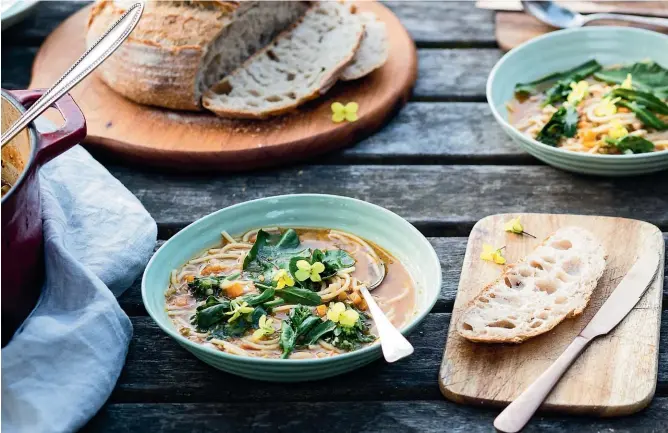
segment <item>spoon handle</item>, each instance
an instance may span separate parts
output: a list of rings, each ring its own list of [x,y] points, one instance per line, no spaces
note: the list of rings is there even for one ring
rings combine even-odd
[[[413,353],[414,349],[410,343],[394,326],[385,315],[375,301],[366,287],[362,286],[360,290],[368,306],[375,323],[379,336],[383,353],[385,360],[389,363],[395,362]]]
[[[24,113],[2,136],[1,144],[2,148],[16,135],[53,104],[87,76],[115,51],[134,29],[142,15],[144,6],[141,1],[132,5],[98,40],[94,45],[83,54],[65,74],[28,109]]]
[[[601,20],[612,20],[625,21],[635,23],[644,24],[668,28],[668,19],[664,18],[651,17],[647,17],[623,14],[603,13],[596,13],[594,14],[584,15],[584,25],[592,21]]]

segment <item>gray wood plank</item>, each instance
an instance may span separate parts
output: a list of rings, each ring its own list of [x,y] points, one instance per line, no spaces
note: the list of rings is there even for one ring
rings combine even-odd
[[[289,193],[324,193],[354,197],[383,206],[407,219],[430,236],[467,235],[475,222],[488,215],[509,212],[565,213],[627,217],[646,220],[664,229],[668,228],[668,184],[663,173],[649,176],[617,179],[578,176],[545,166],[444,166],[311,165],[219,176],[166,174],[120,166],[111,166],[110,171],[137,196],[148,210],[157,220],[163,237],[204,215],[227,206],[251,199]]]
[[[475,8],[474,2],[470,1],[383,1],[387,6],[396,14],[418,44],[422,46],[432,44],[438,46],[496,46],[494,22],[494,12]]]
[[[467,238],[461,237],[451,238],[428,238],[440,259],[443,283],[441,292],[432,312],[451,312],[453,307],[458,288],[459,280],[467,243]],[[119,303],[126,313],[131,316],[142,316],[146,314],[141,297],[141,277],[119,298]],[[668,311],[668,261],[666,261],[664,272],[664,290],[663,309]],[[668,233],[664,233],[664,238],[666,245],[666,256],[668,256]],[[156,249],[165,242],[159,241]]]
[[[490,433],[495,431],[491,424],[500,410],[476,408],[459,405],[444,400],[438,401],[392,402],[376,401],[358,402],[288,403],[282,402],[238,404],[114,404],[106,406],[88,425],[84,431],[94,432],[135,431],[160,433],[184,431],[193,432],[211,432],[215,431],[236,432],[330,432],[334,431],[363,433],[368,432],[415,432]],[[615,432],[619,433],[652,432],[665,432],[668,428],[668,398],[655,398],[651,405],[643,411],[632,416],[613,418],[576,417],[565,415],[537,415],[523,431],[527,433],[578,432]]]
[[[411,102],[406,105],[389,124],[373,135],[354,146],[330,155],[329,160],[333,162],[366,163],[390,163],[405,164],[409,163],[448,164],[543,164],[525,152],[508,138],[495,120],[486,103],[459,103]]]
[[[235,402],[307,401],[418,400],[438,400],[442,398],[436,380],[443,352],[451,315],[446,313],[431,313],[409,337],[416,350],[410,358],[394,364],[388,364],[380,360],[353,372],[318,382],[316,387],[313,383],[281,384],[256,382],[219,371],[198,360],[160,330],[149,317],[133,317],[134,334],[124,369],[110,400],[114,402]],[[668,311],[663,316],[661,339],[657,396],[668,395]]]
[[[418,54],[418,79],[413,94],[413,99],[422,100],[435,101],[435,100],[484,102],[486,81],[490,71],[503,54],[497,49],[419,49]]]

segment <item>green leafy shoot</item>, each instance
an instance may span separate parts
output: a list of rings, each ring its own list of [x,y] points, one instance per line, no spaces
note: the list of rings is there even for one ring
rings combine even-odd
[[[301,305],[299,305],[290,311],[289,317],[282,322],[281,333],[279,339],[279,345],[282,350],[282,358],[288,358],[296,346],[299,338],[309,333],[309,331],[323,321],[313,314],[310,309]]]
[[[593,74],[595,78],[611,84],[622,84],[629,74],[631,74],[634,88],[644,92],[650,92],[661,99],[668,99],[668,70],[653,61],[641,62],[619,68],[601,70]]]
[[[265,290],[259,294],[251,294],[245,295],[239,298],[241,302],[245,302],[249,305],[254,307],[265,303],[273,299],[275,295],[276,290],[272,287]]]
[[[616,102],[615,105],[625,107],[634,112],[637,118],[644,124],[648,126],[657,130],[664,130],[668,129],[668,123],[663,121],[656,116],[649,110],[645,106],[641,105],[634,101],[630,102],[622,99]]]
[[[234,273],[227,276],[217,276],[195,277],[193,281],[188,283],[188,286],[193,296],[199,301],[203,300],[209,296],[215,296],[220,294],[220,284],[225,280],[232,280],[239,277],[240,273]]]
[[[315,250],[313,254],[315,262],[316,253],[318,253],[318,261],[322,262],[325,267],[325,271],[321,274],[322,278],[328,278],[336,274],[340,270],[349,268],[355,265],[355,259],[345,251],[340,249],[325,250],[324,253],[319,250]]]
[[[602,69],[602,66],[595,60],[591,60],[566,71],[554,73],[528,83],[518,83],[515,87],[515,93],[519,95],[524,96],[537,93],[539,85],[555,82],[545,92],[546,98],[542,105],[544,106],[565,101],[572,90],[570,87],[570,83],[581,81]]]
[[[306,345],[312,345],[317,343],[317,341],[323,338],[327,335],[332,333],[337,326],[337,324],[331,320],[327,320],[322,322],[313,328],[311,330],[305,337],[304,340]]]
[[[287,304],[299,304],[311,306],[316,306],[322,303],[321,297],[313,291],[308,289],[297,287],[285,287],[282,289],[276,291],[275,295],[283,299]]]
[[[657,113],[668,115],[668,105],[651,93],[634,90],[619,88],[612,90],[612,95],[618,97],[622,98],[625,100],[635,102],[643,106],[648,110]]]
[[[574,137],[577,131],[577,125],[579,117],[576,109],[572,105],[566,104],[560,107],[552,116],[548,122],[541,130],[535,139],[550,146],[556,147],[562,137]]]
[[[330,336],[324,339],[339,349],[348,351],[357,350],[364,344],[370,343],[376,340],[376,337],[370,333],[369,326],[364,313],[360,313],[358,321],[351,327],[341,326],[339,323],[332,332]]]
[[[635,154],[652,152],[655,146],[652,142],[644,138],[637,136],[627,135],[619,139],[606,138],[605,141],[609,144],[615,146],[622,154]]]
[[[294,229],[288,229],[282,234],[271,234],[263,230],[258,231],[255,243],[246,256],[243,265],[243,269],[253,280],[262,282],[265,284],[270,284],[274,272],[278,269],[288,269],[289,262],[294,256],[305,257],[310,257],[310,250],[302,248],[298,235]]]
[[[226,314],[230,308],[230,300],[226,298],[219,299],[213,296],[209,296],[206,300],[205,303],[197,307],[195,315],[191,319],[191,323],[197,327],[199,331],[204,331],[216,324],[226,319]]]

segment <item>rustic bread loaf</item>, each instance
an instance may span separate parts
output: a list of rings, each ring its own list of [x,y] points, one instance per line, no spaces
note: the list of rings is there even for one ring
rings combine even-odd
[[[251,1],[237,2],[215,1],[154,1],[146,3],[144,13],[137,27],[126,41],[99,69],[99,75],[111,88],[135,102],[175,109],[199,110],[202,93],[227,74],[237,68],[252,55],[302,16],[309,7],[309,2],[295,1]],[[86,39],[88,47],[93,44],[133,1],[100,1],[93,7],[89,19]]]
[[[388,57],[389,47],[387,37],[387,32],[385,24],[377,20],[373,13],[366,12],[358,15],[362,21],[365,27],[364,35],[359,48],[351,64],[346,68],[341,76],[341,80],[345,81],[358,79],[370,73],[384,64]]]
[[[338,79],[343,71],[352,60],[360,44],[364,31],[363,23],[352,11],[351,6],[336,2],[322,2],[314,5],[308,10],[300,22],[291,29],[278,36],[271,44],[251,57],[243,66],[229,75],[203,95],[203,106],[222,117],[245,118],[264,118],[285,113],[326,92]]]
[[[576,227],[566,227],[560,229],[540,245],[520,263],[509,266],[498,279],[484,288],[465,310],[457,324],[457,332],[470,341],[496,343],[518,343],[550,330],[566,318],[573,317],[580,314],[586,306],[605,268],[605,250],[588,230]]]

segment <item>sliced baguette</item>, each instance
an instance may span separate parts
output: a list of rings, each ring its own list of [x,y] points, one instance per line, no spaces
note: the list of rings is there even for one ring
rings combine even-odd
[[[203,95],[203,106],[222,117],[261,119],[285,113],[326,92],[337,80],[354,57],[364,33],[364,27],[360,19],[353,14],[351,5],[328,1],[316,4],[307,11],[302,20],[291,29],[278,36],[271,44],[251,57],[243,66],[226,77]]]
[[[359,79],[384,65],[388,57],[389,47],[387,37],[387,32],[385,24],[377,19],[373,13],[366,12],[358,14],[365,27],[364,37],[361,42],[360,47],[355,56],[352,63],[346,68],[341,76],[341,80],[345,81]]]
[[[146,5],[142,18],[130,36],[112,56],[100,66],[96,73],[111,88],[122,95],[138,103],[183,110],[200,110],[201,94],[228,73],[242,65],[249,57],[263,47],[302,16],[310,6],[309,2],[295,1],[148,1]],[[86,42],[89,47],[117,20],[134,1],[98,1],[91,11],[87,27]]]
[[[604,249],[591,233],[579,227],[566,227],[560,229],[540,245],[521,262],[509,266],[498,279],[484,288],[465,310],[457,324],[457,331],[463,337],[474,342],[499,343],[519,343],[550,330],[565,319],[581,314],[604,271],[606,258]]]

